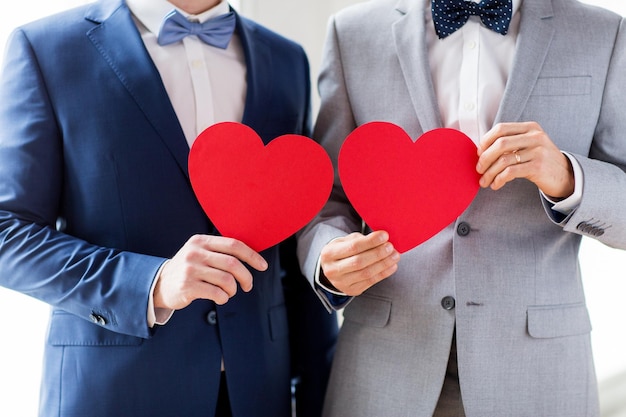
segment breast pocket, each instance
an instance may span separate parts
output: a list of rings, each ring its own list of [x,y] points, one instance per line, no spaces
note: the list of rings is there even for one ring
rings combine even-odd
[[[563,77],[542,77],[538,79],[531,96],[570,96],[587,95],[591,94],[592,78],[591,76],[567,76]]]

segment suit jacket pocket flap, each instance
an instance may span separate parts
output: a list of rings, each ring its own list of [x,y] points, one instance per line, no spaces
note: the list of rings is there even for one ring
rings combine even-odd
[[[356,322],[365,325],[382,328],[382,327],[386,326],[389,320],[391,309],[391,300],[384,298],[367,295],[360,295],[362,296],[355,297],[349,305],[345,308],[344,315],[344,319]]]
[[[53,313],[49,328],[47,339],[49,344],[56,346],[137,346],[142,344],[143,339],[137,337],[114,332],[108,330],[72,314],[56,310]]]
[[[530,336],[537,338],[550,338],[570,336],[586,334],[591,331],[591,324],[587,308],[584,303],[573,304],[546,306],[529,306],[527,311],[528,329]]]
[[[270,334],[271,340],[275,341],[286,338],[288,335],[288,328],[287,313],[285,305],[281,305],[272,308],[269,310],[268,315]]]
[[[543,77],[538,79],[532,93],[533,96],[561,96],[584,95],[589,95],[591,92],[591,76],[572,76],[568,77]]]

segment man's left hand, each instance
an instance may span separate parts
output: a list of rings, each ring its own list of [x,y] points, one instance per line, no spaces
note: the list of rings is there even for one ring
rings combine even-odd
[[[481,176],[480,185],[485,188],[490,187],[494,190],[500,189],[507,183],[516,178],[526,178],[535,184],[546,195],[555,199],[568,198],[574,192],[574,176],[570,161],[556,146],[537,122],[524,122],[522,123],[500,123],[495,126],[481,138],[478,153],[479,158],[476,169]]]

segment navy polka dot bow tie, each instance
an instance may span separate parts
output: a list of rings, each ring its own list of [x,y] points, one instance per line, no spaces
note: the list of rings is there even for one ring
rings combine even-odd
[[[512,0],[483,0],[479,3],[469,0],[432,0],[431,4],[432,16],[436,32],[439,38],[442,39],[453,33],[465,24],[471,15],[478,16],[486,27],[494,31],[503,35],[507,33],[512,14]]]

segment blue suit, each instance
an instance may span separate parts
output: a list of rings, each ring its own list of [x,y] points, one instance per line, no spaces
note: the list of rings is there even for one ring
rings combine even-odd
[[[208,301],[197,301],[175,314],[167,325],[150,330],[145,319],[151,283],[160,266],[193,235],[217,233],[199,206],[190,186],[187,167],[189,148],[159,75],[144,46],[129,11],[122,0],[104,0],[26,25],[14,32],[8,46],[0,90],[0,284],[52,305],[42,383],[41,416],[151,416],[211,416],[215,406],[223,357],[234,417],[290,416],[290,355],[287,318],[277,246],[261,253],[271,266],[264,273],[254,272],[254,289],[249,293],[240,292],[222,307]],[[285,133],[310,134],[310,94],[308,62],[301,47],[237,15],[237,31],[245,51],[248,90],[243,120],[266,141]]]

